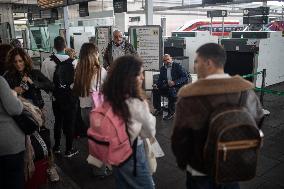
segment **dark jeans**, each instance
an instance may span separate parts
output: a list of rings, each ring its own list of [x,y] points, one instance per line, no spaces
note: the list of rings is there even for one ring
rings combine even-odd
[[[24,151],[17,154],[2,156],[0,156],[0,188],[7,189],[23,189],[24,187]]]
[[[191,175],[188,171],[187,173],[187,178],[186,183],[187,189],[240,189],[239,185],[238,183],[234,183],[222,184],[216,185],[213,180],[213,179],[207,176],[191,176]]]
[[[173,114],[175,111],[175,107],[176,97],[175,97],[171,95],[170,96],[169,89],[153,89],[153,105],[155,109],[160,110],[161,108],[161,96],[167,97],[168,99],[168,112],[169,114]]]
[[[74,135],[74,131],[76,122],[76,116],[78,108],[78,104],[76,100],[72,101],[56,100],[52,102],[52,106],[55,118],[54,130],[54,134],[55,146],[60,147],[61,135],[62,130],[66,137],[66,151],[68,151],[72,149]]]

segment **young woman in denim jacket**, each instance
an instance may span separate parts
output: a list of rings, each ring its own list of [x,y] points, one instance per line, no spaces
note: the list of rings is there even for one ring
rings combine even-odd
[[[125,121],[127,127],[127,131],[132,145],[138,145],[133,147],[134,151],[131,157],[120,165],[118,166],[113,166],[113,171],[116,181],[116,188],[119,189],[131,188],[136,189],[140,188],[150,189],[154,189],[154,183],[149,168],[148,162],[145,153],[143,141],[144,138],[151,138],[155,136],[156,128],[155,130],[156,119],[150,112],[148,104],[142,92],[142,84],[144,79],[143,70],[143,63],[141,59],[133,56],[124,56],[117,59],[110,69],[108,75],[107,79],[103,87],[103,92],[105,99],[111,104],[113,111]]]

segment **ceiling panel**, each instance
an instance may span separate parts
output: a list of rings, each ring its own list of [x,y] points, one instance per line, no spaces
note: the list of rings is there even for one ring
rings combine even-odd
[[[26,4],[37,4],[37,0],[0,0],[0,4],[7,3],[11,3]]]

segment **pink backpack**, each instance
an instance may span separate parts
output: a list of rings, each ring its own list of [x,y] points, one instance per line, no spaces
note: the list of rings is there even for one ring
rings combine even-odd
[[[123,120],[119,117],[113,113],[112,108],[109,103],[105,101],[101,106],[97,107],[91,111],[90,116],[90,127],[87,133],[88,134],[89,154],[102,161],[103,163],[111,165],[118,165],[122,163],[129,158],[132,153],[132,149],[127,132],[126,131],[125,124]]]

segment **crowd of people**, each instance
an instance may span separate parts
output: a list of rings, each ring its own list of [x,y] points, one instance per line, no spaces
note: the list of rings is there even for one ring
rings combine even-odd
[[[144,75],[143,62],[131,44],[124,40],[121,32],[116,30],[113,34],[113,40],[109,44],[104,55],[104,63],[99,62],[99,50],[95,43],[86,43],[82,45],[78,60],[75,52],[71,49],[67,49],[64,38],[59,36],[54,39],[54,48],[56,52],[42,62],[41,70],[34,69],[31,57],[14,40],[12,44],[0,44],[0,89],[0,188],[19,189],[24,188],[27,152],[30,147],[27,142],[33,135],[25,135],[14,120],[14,116],[22,114],[23,108],[21,98],[26,99],[35,106],[42,110],[45,104],[41,94],[42,89],[50,95],[52,102],[52,108],[55,119],[54,128],[54,146],[48,145],[48,158],[49,164],[48,171],[51,181],[58,181],[59,177],[54,164],[53,154],[58,155],[65,149],[64,157],[71,158],[80,152],[73,145],[76,117],[81,115],[86,130],[97,127],[104,126],[102,120],[92,120],[92,116],[98,112],[106,115],[110,113],[118,118],[111,123],[118,133],[123,132],[128,139],[121,148],[126,149],[125,145],[131,146],[131,152],[121,164],[112,163],[93,157],[97,166],[93,166],[95,176],[107,176],[112,172],[116,181],[116,188],[121,189],[131,188],[136,189],[141,188],[150,189],[156,187],[152,177],[153,171],[148,155],[145,140],[155,141],[156,125],[156,117],[162,113],[161,102],[161,96],[166,96],[168,100],[168,114],[163,119],[170,120],[174,118],[172,140],[172,149],[177,161],[178,166],[187,173],[187,181],[186,185],[188,189],[236,189],[240,187],[235,180],[225,183],[217,183],[210,171],[210,166],[203,155],[204,146],[208,136],[211,113],[222,104],[237,105],[245,92],[243,105],[255,123],[260,127],[263,117],[262,109],[257,97],[253,91],[253,84],[237,76],[232,77],[224,73],[224,67],[226,60],[226,54],[223,48],[217,44],[209,43],[202,46],[196,51],[195,68],[198,78],[197,82],[190,84],[190,76],[181,65],[173,61],[171,55],[166,54],[162,58],[164,64],[160,69],[160,73],[157,83],[153,83],[153,104],[156,111],[150,111],[150,106],[146,94],[143,90]],[[111,147],[113,141],[108,142],[92,138],[96,145],[106,145]],[[61,147],[61,140],[62,130],[66,140],[65,148]],[[99,107],[108,110],[105,112],[99,112]],[[96,100],[100,95],[104,96],[102,101]],[[109,149],[118,154],[120,149]],[[122,131],[118,126],[125,127]],[[99,159],[103,163],[98,163]]]

